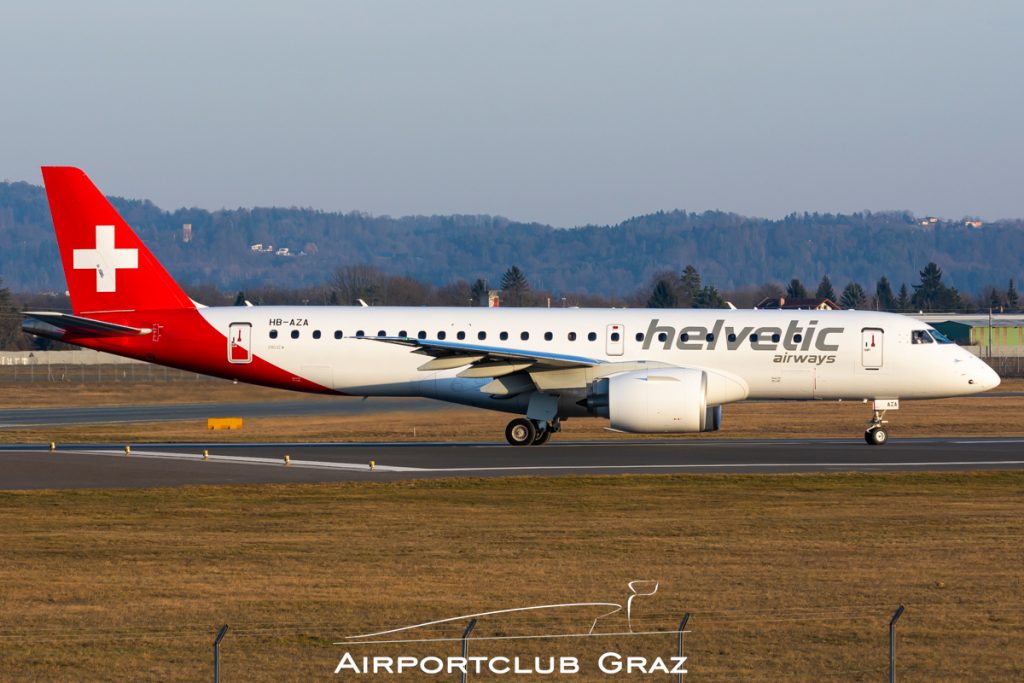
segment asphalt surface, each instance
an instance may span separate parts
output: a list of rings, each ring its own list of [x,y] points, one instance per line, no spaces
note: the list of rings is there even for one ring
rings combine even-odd
[[[202,484],[233,484],[344,481],[382,481],[436,477],[519,476],[644,473],[776,473],[805,472],[1024,470],[1024,438],[951,439],[897,439],[882,447],[872,447],[857,439],[745,441],[718,441],[556,442],[540,447],[518,448],[497,444],[234,444],[230,445],[170,444],[134,445],[129,456],[120,447],[108,445],[61,446],[55,453],[38,446],[0,446],[0,489],[85,488],[107,487],[124,488]],[[203,448],[209,448],[208,460],[203,461]]]
[[[347,415],[401,411],[437,410],[453,407],[449,404],[425,399],[392,399],[388,398],[366,399],[336,397],[338,398],[251,402],[165,404],[149,404],[141,405],[0,410],[0,428],[86,424],[115,424],[137,422],[156,422],[204,419],[211,417],[287,417]]]

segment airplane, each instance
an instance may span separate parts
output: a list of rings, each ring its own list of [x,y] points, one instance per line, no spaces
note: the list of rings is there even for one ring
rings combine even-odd
[[[71,167],[43,167],[42,171],[73,312],[27,311],[22,329],[32,334],[135,359],[237,381],[304,392],[365,397],[422,397],[514,414],[504,433],[511,446],[543,445],[567,418],[608,417],[611,430],[632,433],[678,434],[717,431],[722,423],[722,406],[744,400],[861,400],[872,403],[864,439],[871,446],[889,441],[886,412],[899,409],[899,400],[956,397],[987,391],[1001,380],[987,364],[922,322],[902,315],[867,311],[671,309],[628,309],[324,306],[202,306],[184,292],[82,170]]]

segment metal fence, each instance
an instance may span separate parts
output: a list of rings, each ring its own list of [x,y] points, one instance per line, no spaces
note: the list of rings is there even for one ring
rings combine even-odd
[[[1024,377],[1024,357],[1019,356],[1003,356],[981,357],[1003,378],[1017,378]]]
[[[11,365],[0,365],[0,383],[38,382],[49,383],[98,383],[121,382],[177,382],[207,380],[212,379],[201,374],[145,363],[104,364],[50,363],[34,363]]]

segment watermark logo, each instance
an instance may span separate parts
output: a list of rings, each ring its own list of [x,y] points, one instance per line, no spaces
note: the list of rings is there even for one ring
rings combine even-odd
[[[588,668],[609,676],[684,675],[686,659],[682,652],[682,636],[685,617],[677,631],[634,631],[634,611],[637,600],[655,595],[659,589],[659,582],[651,580],[634,580],[627,583],[628,593],[624,602],[576,602],[512,607],[466,614],[349,636],[335,645],[346,647],[333,673],[340,675],[400,675],[405,674],[436,675],[506,675],[539,677],[576,675]],[[678,635],[678,652],[673,655],[649,657],[630,652],[604,651],[591,662],[583,662],[579,657],[557,653],[536,656],[468,655],[469,636],[479,620],[493,620],[508,615],[531,613],[552,614],[585,608],[600,610],[584,630],[569,632],[535,633],[521,636],[501,635],[474,637],[473,642],[536,641],[553,650],[554,644],[577,638]],[[462,641],[462,656],[429,656],[402,654],[396,656],[353,654],[354,646],[412,647],[453,641]],[[416,637],[439,626],[467,623],[462,638]],[[624,611],[626,630],[599,631],[600,623]]]

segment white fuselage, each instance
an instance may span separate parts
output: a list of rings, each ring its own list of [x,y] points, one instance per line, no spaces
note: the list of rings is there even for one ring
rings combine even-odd
[[[859,311],[791,311],[787,310],[359,307],[260,306],[200,309],[203,318],[230,338],[231,324],[251,324],[251,352],[295,375],[345,394],[369,396],[419,396],[512,412],[522,412],[523,401],[494,397],[479,390],[489,379],[458,378],[460,368],[426,371],[418,369],[430,358],[407,347],[378,340],[374,337],[406,337],[591,359],[610,369],[637,362],[703,369],[740,382],[748,399],[918,399],[956,396],[982,392],[1000,383],[998,376],[981,360],[952,343],[912,343],[912,332],[930,328],[913,318],[894,314]],[[562,412],[568,416],[573,402],[565,401]]]

